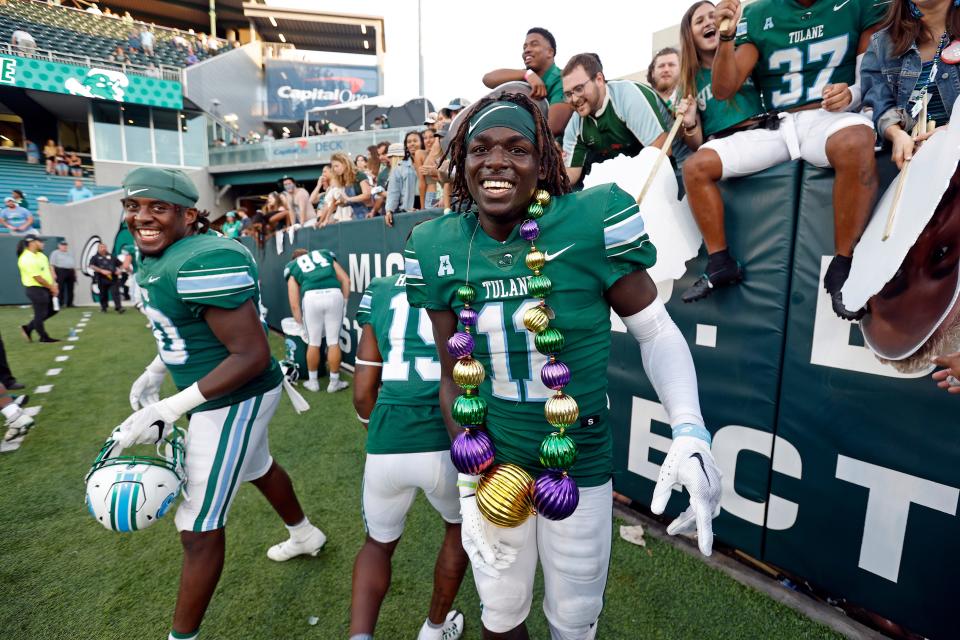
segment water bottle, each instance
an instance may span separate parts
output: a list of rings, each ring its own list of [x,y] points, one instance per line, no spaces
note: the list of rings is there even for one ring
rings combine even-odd
[[[76,337],[76,331],[72,326],[69,330],[69,337],[74,338],[72,337]]]

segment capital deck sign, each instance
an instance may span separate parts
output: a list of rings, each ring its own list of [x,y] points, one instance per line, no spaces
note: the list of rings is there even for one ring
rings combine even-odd
[[[282,60],[267,60],[265,64],[269,118],[273,120],[302,120],[307,109],[347,103],[379,94],[379,76],[377,66],[332,65]]]
[[[96,99],[174,109],[182,109],[182,88],[179,82],[125,73],[117,68],[88,67],[57,62],[3,55],[0,59],[0,88],[4,85],[49,92],[80,96]]]

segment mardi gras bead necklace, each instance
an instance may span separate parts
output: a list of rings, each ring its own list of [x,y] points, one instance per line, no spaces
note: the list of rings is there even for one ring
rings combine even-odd
[[[557,358],[564,346],[564,337],[558,329],[549,326],[553,314],[545,302],[553,287],[551,280],[541,272],[546,262],[545,255],[534,245],[540,234],[538,219],[545,214],[552,198],[546,190],[536,191],[527,211],[529,217],[520,224],[520,236],[531,244],[524,263],[533,273],[528,282],[528,291],[541,302],[525,311],[523,318],[525,328],[535,334],[535,348],[549,359],[539,372],[544,385],[556,392],[544,405],[545,419],[558,430],[548,434],[540,444],[539,459],[545,470],[535,481],[520,466],[508,463],[493,465],[495,450],[493,441],[484,427],[487,411],[486,401],[477,395],[477,389],[485,377],[484,366],[472,357],[474,346],[472,331],[479,316],[471,306],[476,299],[476,292],[469,282],[469,269],[473,240],[480,223],[478,218],[468,251],[467,278],[455,294],[464,307],[458,316],[464,330],[455,333],[447,342],[448,352],[457,359],[452,378],[465,392],[454,400],[452,416],[464,428],[451,445],[451,458],[458,471],[472,475],[483,474],[477,486],[477,505],[483,516],[495,525],[509,527],[520,525],[532,512],[553,520],[562,520],[575,512],[579,499],[579,489],[567,472],[577,458],[577,445],[565,431],[579,418],[578,404],[562,390],[570,381],[570,368]]]

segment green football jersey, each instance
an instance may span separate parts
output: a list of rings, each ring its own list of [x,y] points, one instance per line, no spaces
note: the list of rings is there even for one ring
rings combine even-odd
[[[732,100],[716,100],[712,93],[712,69],[703,68],[696,74],[697,94],[697,107],[700,113],[703,133],[705,138],[734,126],[740,123],[763,114],[764,110],[760,95],[750,77],[746,80]]]
[[[425,452],[450,449],[450,439],[439,410],[439,383],[441,372],[430,320],[425,309],[410,308],[405,288],[406,278],[402,273],[373,279],[363,294],[356,315],[357,324],[374,330],[383,362],[377,405],[393,405],[415,407],[419,412],[400,414],[413,417],[409,423],[395,424],[398,412],[393,412],[394,422],[385,420],[386,412],[376,411],[371,415],[367,437],[367,452],[377,454]]]
[[[405,252],[408,300],[413,307],[459,312],[463,305],[456,299],[455,290],[469,278],[478,296],[472,307],[478,312],[474,355],[487,369],[479,394],[489,402],[487,426],[495,442],[498,461],[520,464],[534,475],[542,472],[538,457],[540,441],[554,429],[544,420],[544,402],[554,393],[541,382],[540,371],[548,359],[534,348],[534,335],[524,328],[523,313],[540,302],[528,290],[529,269],[524,265],[530,244],[519,236],[519,224],[504,243],[491,239],[478,225],[476,214],[467,213],[430,220],[415,227]],[[615,185],[609,184],[554,198],[539,222],[541,233],[536,245],[548,259],[543,271],[553,283],[553,291],[545,300],[556,316],[550,323],[564,334],[566,344],[558,357],[571,368],[572,381],[564,390],[575,398],[580,408],[580,421],[569,429],[580,451],[571,473],[583,487],[604,484],[612,473],[611,433],[607,421],[607,367],[610,345],[610,308],[603,293],[622,276],[654,265],[657,253],[648,238],[634,198]]]
[[[306,291],[332,288],[341,289],[333,264],[337,261],[334,252],[322,249],[316,249],[289,262],[284,269],[284,280],[290,277],[294,278],[300,286],[302,296]]]
[[[218,339],[203,318],[206,307],[234,309],[251,300],[259,311],[260,296],[256,263],[246,248],[235,241],[217,235],[190,235],[172,244],[158,257],[143,257],[136,274],[144,305],[144,312],[151,322],[161,358],[166,365],[178,389],[185,389],[205,376],[229,356],[229,351]],[[232,405],[275,388],[281,383],[282,375],[276,361],[272,357],[267,368],[237,390],[202,404],[196,412]]]
[[[820,101],[826,84],[844,83],[854,84],[857,50],[861,33],[882,20],[891,0],[817,0],[809,7],[805,7],[796,0],[758,0],[745,7],[736,31],[736,45],[751,43],[758,49],[759,56],[753,75],[767,109],[785,110]]]
[[[545,72],[541,78],[545,85],[547,94],[546,98],[550,105],[562,103],[564,102],[562,83],[562,73],[560,69],[556,64],[552,64]]]

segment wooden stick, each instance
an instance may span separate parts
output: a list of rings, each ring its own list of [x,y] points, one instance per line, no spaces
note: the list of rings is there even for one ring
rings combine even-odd
[[[896,213],[907,177],[910,165],[909,159],[904,162],[904,166],[900,173],[896,190],[889,210],[885,227],[880,241],[886,241],[892,233],[895,220]],[[922,131],[927,131],[928,124],[926,120],[927,112],[927,105],[930,97],[926,96],[917,122],[912,131],[912,136],[916,136]]]
[[[641,204],[654,179],[676,136],[682,123],[683,117],[678,114],[673,125],[666,138],[655,161],[646,181],[637,199],[638,206]]]

